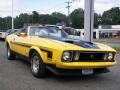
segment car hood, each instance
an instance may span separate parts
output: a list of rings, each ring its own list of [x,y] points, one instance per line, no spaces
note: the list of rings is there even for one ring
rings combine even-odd
[[[104,44],[98,43],[94,43],[80,40],[76,39],[68,38],[62,38],[48,37],[41,37],[35,36],[37,37],[33,36],[32,36],[29,41],[30,43],[35,45],[38,46],[52,50],[52,49],[59,50],[77,50],[88,51],[92,51],[90,50],[95,51],[106,51],[104,52],[109,51],[114,51],[115,53],[115,50],[109,46]]]
[[[99,47],[95,44],[91,42],[84,41],[75,39],[71,39],[64,38],[60,39],[54,39],[65,43],[68,43],[79,46],[85,48],[93,48],[98,49]]]

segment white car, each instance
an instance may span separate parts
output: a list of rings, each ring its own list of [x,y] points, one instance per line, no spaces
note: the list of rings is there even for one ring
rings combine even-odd
[[[0,39],[5,39],[5,32],[0,32]]]

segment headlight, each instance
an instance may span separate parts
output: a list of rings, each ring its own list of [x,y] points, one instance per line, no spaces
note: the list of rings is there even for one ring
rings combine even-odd
[[[108,56],[108,60],[112,60],[114,56],[113,53],[109,53]]]
[[[109,54],[105,53],[104,58],[105,61],[108,60],[108,55]]]
[[[78,61],[80,56],[80,52],[75,52],[74,55],[74,60],[77,61]]]
[[[106,53],[104,56],[104,60],[109,60],[109,61],[113,60],[114,56],[114,54],[112,53]]]
[[[71,62],[72,60],[72,52],[67,52],[67,51],[63,53],[62,60],[65,62]]]

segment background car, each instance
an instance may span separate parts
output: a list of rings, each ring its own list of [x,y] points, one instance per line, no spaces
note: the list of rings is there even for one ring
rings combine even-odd
[[[80,36],[80,32],[73,28],[69,27],[64,27],[63,30],[70,35]]]
[[[18,31],[19,30],[21,29],[8,29],[5,34],[5,37]]]
[[[0,39],[3,40],[5,39],[5,34],[4,30],[0,30]]]

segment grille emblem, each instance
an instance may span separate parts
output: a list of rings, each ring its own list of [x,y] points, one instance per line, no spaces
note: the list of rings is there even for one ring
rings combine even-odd
[[[91,59],[94,59],[94,55],[92,53],[90,56]]]

